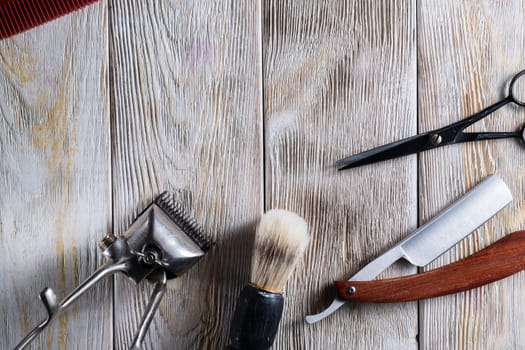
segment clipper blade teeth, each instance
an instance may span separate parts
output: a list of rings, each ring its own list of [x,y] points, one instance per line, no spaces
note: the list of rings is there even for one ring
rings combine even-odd
[[[155,204],[159,206],[182,230],[185,233],[206,253],[214,244],[211,240],[197,224],[188,214],[180,204],[174,197],[173,193],[166,191],[159,195],[155,200]]]

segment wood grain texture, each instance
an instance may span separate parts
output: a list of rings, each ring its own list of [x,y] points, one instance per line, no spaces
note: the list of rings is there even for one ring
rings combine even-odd
[[[266,209],[282,208],[294,211],[306,218],[310,226],[311,242],[304,263],[299,266],[288,284],[284,314],[274,349],[416,349],[417,311],[416,304],[344,307],[328,318],[314,325],[305,324],[305,315],[321,311],[333,299],[333,280],[350,277],[368,262],[402,238],[416,226],[416,158],[410,157],[338,173],[334,164],[336,160],[348,155],[416,132],[416,90],[415,1],[330,1],[326,2],[298,1],[264,1],[263,6],[263,57],[265,136]],[[399,264],[386,275],[413,273],[415,268]]]
[[[110,1],[110,60],[113,91],[113,125],[114,212],[116,233],[121,233],[143,206],[163,189],[177,191],[196,219],[218,243],[198,264],[182,277],[173,280],[146,338],[145,349],[220,349],[226,345],[229,327],[238,294],[248,279],[249,264],[256,220],[262,213],[262,136],[260,24],[260,11],[256,2],[249,2],[123,1]],[[115,302],[116,349],[127,349],[153,287],[144,284],[136,288],[123,278],[117,278]]]
[[[145,205],[164,189],[176,191],[193,216],[218,242],[211,252],[185,275],[173,281],[146,337],[146,349],[219,349],[225,346],[236,298],[248,278],[255,223],[264,210],[279,207],[295,211],[307,219],[312,239],[304,260],[288,283],[284,315],[273,349],[470,349],[525,349],[525,298],[523,273],[472,291],[419,303],[346,306],[316,325],[305,324],[304,315],[321,311],[334,297],[333,280],[347,278],[492,173],[502,177],[515,195],[514,204],[428,268],[435,268],[477,252],[511,231],[523,229],[525,187],[522,146],[513,139],[457,145],[337,173],[334,161],[348,155],[457,121],[502,98],[510,78],[525,65],[525,1],[368,0],[212,2],[108,0],[9,40],[0,42],[0,313],[0,349],[10,348],[45,315],[36,294],[48,284],[62,297],[102,263],[96,244],[108,229],[121,234]],[[84,297],[34,344],[37,349],[127,349],[154,286],[144,283],[137,287],[118,275],[114,292],[108,280]],[[508,106],[473,129],[477,130],[516,130],[523,124],[523,109]],[[416,273],[415,268],[399,262],[379,278]]]
[[[465,258],[438,268],[408,276],[367,281],[335,281],[339,298],[350,301],[386,303],[413,301],[437,297],[469,290],[498,280],[519,272],[525,268],[525,231],[518,231],[504,237],[493,244]]]
[[[521,1],[456,1],[435,0],[418,3],[418,63],[419,125],[420,131],[427,131],[456,121],[474,113],[504,97],[509,79],[524,66],[525,32],[519,28],[523,28],[525,3]],[[495,218],[428,268],[434,268],[469,255],[492,243],[504,235],[523,228],[524,183],[523,148],[515,139],[509,139],[450,146],[421,154],[419,171],[420,221],[425,221],[488,175],[496,173],[508,184],[514,196],[514,203]],[[504,280],[464,293],[422,302],[420,306],[420,340],[422,349],[523,349],[525,342],[525,295],[522,289],[524,274],[520,273]],[[517,130],[523,122],[523,110],[509,106],[475,126],[473,130]]]
[[[0,42],[0,291],[0,349],[12,349],[25,334],[46,317],[45,309],[38,299],[39,292],[46,286],[53,288],[60,300],[102,263],[96,243],[108,231],[111,217],[109,173],[110,160],[109,127],[109,105],[107,97],[107,25],[105,4],[100,3],[21,35]],[[108,349],[112,343],[111,281],[107,281],[97,286],[50,326],[33,344],[33,349]]]

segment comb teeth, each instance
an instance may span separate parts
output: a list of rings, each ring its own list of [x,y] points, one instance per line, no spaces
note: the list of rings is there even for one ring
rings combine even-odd
[[[6,38],[52,20],[56,18],[91,4],[99,0],[71,0],[67,1],[61,0],[0,0],[0,39]]]
[[[155,204],[159,206],[182,230],[185,233],[206,253],[214,244],[211,240],[181,206],[179,202],[174,199],[173,193],[167,191],[164,192],[155,199]]]

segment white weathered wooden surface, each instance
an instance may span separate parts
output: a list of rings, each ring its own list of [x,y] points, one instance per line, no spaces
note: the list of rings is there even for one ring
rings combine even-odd
[[[346,306],[330,317],[314,325],[304,323],[304,315],[320,311],[330,303],[334,295],[331,285],[334,279],[346,279],[416,226],[416,167],[415,156],[384,164],[380,172],[369,166],[347,172],[338,173],[332,163],[347,154],[416,133],[416,84],[415,7],[413,1],[376,2],[372,1],[339,2],[291,1],[273,1],[264,6],[263,37],[264,58],[265,174],[266,208],[282,207],[293,210],[305,217],[310,224],[312,239],[305,263],[298,268],[288,287],[289,298],[275,349],[416,349],[417,304]],[[399,264],[391,273],[414,273],[415,269]],[[385,172],[394,176],[384,176]]]
[[[0,282],[0,349],[10,349],[31,329],[46,317],[45,310],[38,298],[39,292],[46,286],[52,287],[60,298],[64,296],[96,269],[103,262],[95,244],[111,227],[110,149],[109,108],[107,84],[107,13],[105,4],[97,4],[72,16],[66,17],[30,32],[0,42]],[[112,296],[111,281],[105,281],[76,304],[35,341],[34,348],[49,349],[106,349],[112,345]]]
[[[163,189],[178,191],[196,218],[218,242],[209,255],[184,276],[173,281],[146,338],[146,349],[223,349],[237,294],[247,280],[254,226],[264,210],[279,207],[293,210],[304,216],[311,226],[312,243],[287,288],[287,304],[274,349],[525,349],[524,274],[466,293],[417,303],[385,305],[348,305],[317,325],[306,325],[304,315],[322,310],[332,300],[331,282],[351,275],[492,172],[504,178],[516,197],[512,206],[431,266],[438,266],[471,254],[510,232],[523,228],[523,146],[513,139],[454,146],[338,173],[332,163],[343,156],[456,121],[503,97],[508,79],[525,65],[525,1],[383,1],[284,1],[238,2],[223,0],[208,4],[177,1],[140,1],[107,0],[24,34],[0,42],[0,312],[0,349],[9,349],[45,315],[36,295],[45,286],[53,287],[61,298],[102,263],[96,244],[109,229],[120,234],[143,207]],[[136,287],[120,276],[95,288],[44,333],[32,347],[39,349],[125,349],[129,345],[152,288],[146,284]],[[479,126],[476,130],[514,130],[525,121],[523,110],[509,106]],[[407,263],[396,263],[384,277],[417,272]]]
[[[429,1],[420,3],[418,16],[419,126],[421,132],[434,129],[470,115],[506,96],[509,81],[516,72],[525,68],[525,1],[492,2],[462,1]],[[425,221],[488,175],[497,174],[503,178],[513,193],[514,202],[504,211],[431,266],[435,267],[467,256],[489,245],[506,234],[524,228],[525,218],[523,209],[525,194],[524,146],[515,139],[482,142],[443,148],[421,155],[419,172],[420,220]],[[525,294],[523,290],[525,274],[520,273],[501,281],[471,291],[420,303],[420,341],[423,349],[525,349]],[[472,128],[478,131],[512,131],[520,129],[525,120],[524,108],[508,106]]]
[[[195,218],[213,237],[217,244],[208,255],[185,275],[173,281],[150,330],[145,346],[149,349],[217,349],[224,347],[236,297],[249,272],[249,258],[255,224],[263,208],[262,185],[263,178],[262,157],[261,63],[259,7],[255,2],[237,3],[229,1],[211,2],[207,5],[190,2],[143,1],[139,2],[110,1],[110,62],[112,82],[112,122],[114,215],[116,232],[124,230],[141,207],[164,189],[179,191],[194,211]],[[123,278],[117,278],[115,294],[115,336],[117,349],[127,349],[152,290],[151,286],[136,288]]]

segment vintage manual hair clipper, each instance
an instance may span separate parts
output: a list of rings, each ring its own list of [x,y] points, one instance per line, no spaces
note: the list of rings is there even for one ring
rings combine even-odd
[[[167,279],[171,279],[182,275],[202,257],[210,249],[213,244],[190,218],[175,199],[172,193],[164,192],[151,204],[144,210],[121,237],[117,237],[109,233],[99,244],[105,256],[110,260],[96,271],[59,303],[53,289],[45,288],[40,294],[40,298],[46,309],[48,314],[47,318],[35,327],[14,349],[23,349],[43,331],[53,319],[103,278],[118,272],[122,272],[137,284],[146,278],[156,285],[130,349],[140,349],[142,342],[156,310],[166,290]]]

